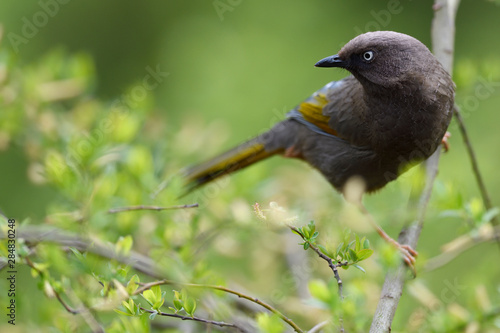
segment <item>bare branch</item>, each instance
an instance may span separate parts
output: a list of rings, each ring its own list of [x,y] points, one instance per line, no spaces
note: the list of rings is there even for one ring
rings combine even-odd
[[[436,0],[433,8],[435,11],[432,27],[432,37],[434,54],[448,72],[452,73],[455,28],[455,18],[460,0]],[[374,316],[370,330],[371,333],[386,332],[390,332],[393,319],[404,287],[407,268],[403,262],[398,268],[388,273],[383,286],[380,299],[376,310]],[[435,179],[437,174],[440,154],[439,148],[425,163],[426,173],[426,183],[418,204],[417,220],[409,226],[405,226],[399,236],[399,242],[403,244],[408,244],[415,249],[423,226],[426,211]]]
[[[182,320],[188,320],[200,322],[221,327],[229,327],[234,328],[241,332],[247,332],[246,330],[242,328],[235,324],[227,323],[221,321],[217,321],[209,320],[197,317],[184,316],[177,314],[173,314],[162,312],[158,312],[153,310],[149,310],[142,307],[140,307],[140,309],[146,312],[151,313],[157,313],[158,315],[170,317],[178,318]]]
[[[300,333],[304,333],[304,331],[299,327],[293,321],[287,317],[277,309],[266,303],[258,299],[233,290],[225,287],[214,285],[197,284],[189,283],[184,283],[176,282],[168,280],[162,280],[140,285],[143,287],[137,289],[133,294],[136,295],[141,293],[155,286],[160,285],[174,285],[186,287],[191,288],[200,288],[217,290],[232,294],[244,299],[248,300],[261,306],[280,317],[281,319],[294,329],[295,332]]]
[[[23,226],[18,229],[18,238],[23,239],[28,243],[34,244],[42,242],[50,242],[58,244],[62,246],[74,248],[80,251],[86,251],[105,258],[113,259],[130,266],[136,270],[154,278],[162,279],[162,275],[152,259],[134,251],[130,251],[128,257],[118,253],[112,245],[104,244],[100,240],[81,237],[61,230],[56,228],[49,228],[37,226]],[[0,232],[0,239],[5,238],[6,234]]]
[[[470,140],[461,114],[459,109],[456,104],[454,107],[454,114],[456,119],[468,153],[471,163],[472,169],[478,185],[484,205],[487,210],[492,209],[493,207],[489,194],[487,190],[480,171],[475,154],[475,153]],[[499,221],[496,216],[490,221],[493,226],[499,226]],[[494,238],[500,247],[500,234],[496,233]]]
[[[166,207],[141,205],[135,206],[119,207],[107,210],[109,211],[107,212],[111,214],[130,211],[147,210],[159,211],[168,210],[180,209],[195,208],[199,207],[198,203],[193,203],[195,204],[191,204],[172,206]]]
[[[447,264],[464,252],[476,246],[485,242],[491,241],[496,239],[500,233],[500,227],[491,228],[493,227],[488,224],[481,226],[478,232],[478,235],[474,237],[469,235],[462,235],[444,245],[444,249],[442,253],[428,260],[424,267],[424,271],[427,272],[440,268]]]

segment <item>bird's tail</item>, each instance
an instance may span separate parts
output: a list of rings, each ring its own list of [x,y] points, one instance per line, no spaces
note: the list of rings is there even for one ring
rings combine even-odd
[[[224,175],[229,174],[246,167],[275,154],[278,151],[268,151],[265,149],[263,137],[259,136],[240,145],[206,162],[186,169],[183,176],[186,180],[186,194],[201,186],[218,178]]]

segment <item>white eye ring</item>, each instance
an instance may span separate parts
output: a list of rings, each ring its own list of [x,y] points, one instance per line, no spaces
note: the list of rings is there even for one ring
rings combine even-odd
[[[374,52],[372,51],[367,51],[362,54],[362,56],[363,60],[367,62],[369,62],[373,60],[374,56]]]

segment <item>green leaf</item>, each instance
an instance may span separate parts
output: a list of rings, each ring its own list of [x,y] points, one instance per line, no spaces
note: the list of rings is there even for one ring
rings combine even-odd
[[[360,251],[361,247],[361,243],[358,235],[356,233],[355,238],[355,251],[356,253]]]
[[[185,301],[184,306],[184,310],[192,317],[194,317],[194,313],[196,309],[196,303],[195,299],[191,298],[189,298]]]
[[[142,294],[143,298],[148,302],[150,306],[153,306],[156,302],[156,298],[154,292],[151,290],[145,290]]]
[[[316,229],[315,223],[312,219],[308,224],[309,229],[311,233],[311,234],[315,232],[315,227]]]
[[[323,245],[319,244],[317,246],[323,254],[324,254],[330,257],[334,257],[332,255]]]
[[[370,244],[369,240],[364,238],[363,245],[363,249],[368,249],[370,248]]]
[[[137,274],[134,274],[130,279],[127,284],[127,285],[126,289],[129,294],[131,294],[138,288],[138,284],[136,283],[140,282],[139,278]]]
[[[121,311],[117,309],[114,309],[115,312],[122,315],[131,316],[135,316],[131,314],[130,313]]]
[[[357,262],[358,260],[356,253],[350,248],[348,250],[350,258],[351,258],[353,262]]]
[[[305,239],[309,239],[310,237],[309,229],[305,227],[303,227],[300,229],[303,235],[303,236]]]
[[[341,254],[344,243],[342,241],[337,247],[335,254],[336,254],[336,258],[338,256],[342,257],[342,255]]]
[[[356,253],[357,259],[357,261],[361,261],[366,259],[370,257],[373,253],[374,251],[371,249],[362,249]]]
[[[304,242],[303,247],[304,247],[304,251],[305,250],[309,249],[310,245],[309,242]]]
[[[353,264],[352,266],[358,269],[364,273],[366,273],[366,271],[360,266],[356,264]]]
[[[176,310],[177,311],[175,312],[180,311],[183,309],[183,302],[177,299],[174,299],[173,302],[174,306]]]
[[[158,313],[159,312],[152,312],[151,314],[150,312],[149,319],[154,320]]]

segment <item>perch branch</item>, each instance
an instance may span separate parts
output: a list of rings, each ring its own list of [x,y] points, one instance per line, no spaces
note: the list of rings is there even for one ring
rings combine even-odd
[[[448,72],[452,73],[455,28],[455,17],[460,0],[436,0],[433,7],[435,14],[432,25],[432,38],[434,54]],[[393,319],[400,299],[402,295],[407,268],[403,262],[399,267],[387,274],[382,290],[380,299],[376,309],[370,330],[371,333],[390,332]],[[399,242],[403,244],[407,244],[415,248],[423,226],[426,211],[438,169],[440,150],[438,149],[426,162],[425,166],[426,170],[426,175],[425,186],[419,200],[417,217],[416,221],[409,226],[404,227],[399,237]]]

